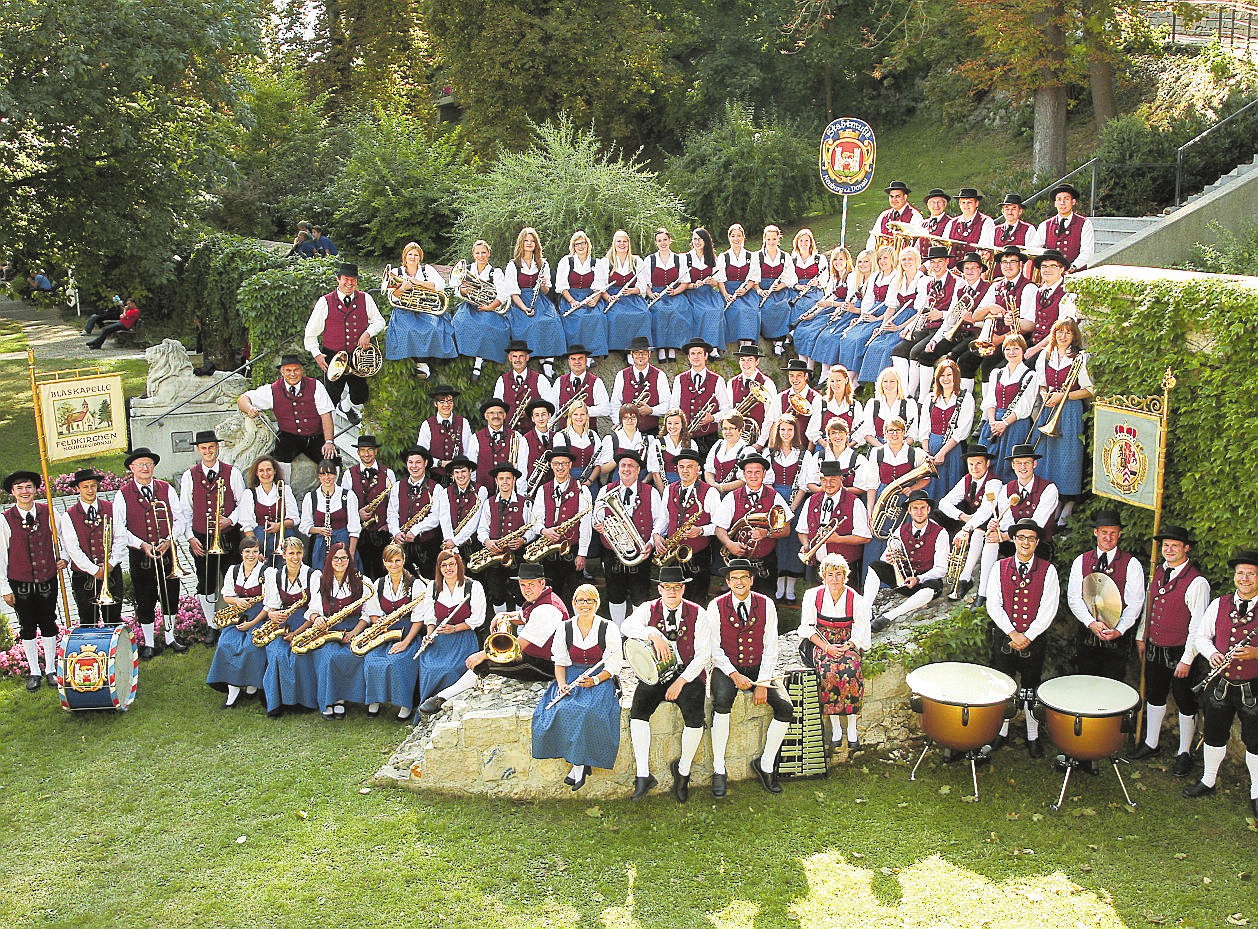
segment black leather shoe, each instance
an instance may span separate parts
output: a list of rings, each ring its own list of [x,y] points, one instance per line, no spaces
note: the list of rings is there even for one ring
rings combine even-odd
[[[960,580],[956,587],[956,594],[950,599],[958,600],[962,600],[973,586],[973,582],[969,580]]]
[[[151,646],[146,645],[141,648],[139,653],[141,660],[149,660],[153,658],[155,654],[155,649]]]
[[[581,767],[581,772],[579,777],[574,782],[571,789],[575,792],[581,789],[584,785],[591,771],[590,766],[586,765]]]
[[[1173,776],[1178,777],[1187,777],[1196,764],[1191,753],[1185,752],[1177,755],[1170,769]]]
[[[871,624],[871,633],[877,633],[882,631],[891,625],[891,620],[887,619],[884,615],[879,614],[874,617]]]
[[[208,630],[204,642],[207,647],[215,647],[218,642],[220,634],[220,630],[211,627]]]
[[[41,687],[43,679],[39,674],[32,674],[28,676],[26,688],[28,692],[32,692],[37,691]]]
[[[782,788],[776,777],[775,772],[766,772],[762,770],[760,762],[762,758],[758,757],[752,760],[751,765],[753,771],[766,791],[777,794],[782,792]]]
[[[419,713],[427,716],[434,715],[442,709],[447,701],[439,696],[435,696],[429,698],[422,703],[419,708]]]
[[[168,647],[174,652],[178,654],[186,653],[189,649],[187,645],[176,640],[168,644]]]
[[[570,772],[568,775],[563,778],[562,783],[570,788],[577,782]]]
[[[987,599],[985,595],[980,595],[975,599],[974,606],[976,609],[984,607]]]
[[[1038,760],[1044,758],[1044,749],[1040,738],[1027,741],[1027,749],[1029,757],[1034,760]]]
[[[671,791],[673,798],[679,803],[687,803],[689,796],[689,775],[681,775],[679,772],[679,760],[674,760],[670,767],[673,781]]]
[[[53,688],[57,687],[57,676],[54,672],[45,673],[45,681],[49,687]]]
[[[283,710],[280,708],[275,708],[277,709],[268,710],[266,714],[267,718],[275,719],[279,718],[283,716]]]
[[[1215,793],[1217,787],[1205,785],[1202,781],[1198,781],[1185,788],[1181,791],[1182,796],[1186,798],[1198,798],[1211,795]]]
[[[1251,807],[1251,811],[1254,813],[1255,817],[1258,817],[1258,798],[1251,798],[1250,803]]]
[[[715,773],[712,775],[711,790],[713,797],[722,798],[728,794],[727,774],[723,773]]]
[[[1129,761],[1137,761],[1149,758],[1158,757],[1161,753],[1161,747],[1151,747],[1146,742],[1142,742],[1125,757]]]
[[[1000,749],[1003,748],[1007,741],[1007,736],[998,733],[986,747],[988,749],[986,754],[991,754]]]
[[[630,799],[633,800],[640,800],[646,797],[647,795],[658,783],[657,779],[652,775],[635,777],[635,787]]]

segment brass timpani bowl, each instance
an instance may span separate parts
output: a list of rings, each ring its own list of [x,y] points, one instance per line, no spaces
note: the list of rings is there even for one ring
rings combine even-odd
[[[1014,707],[1013,697],[1017,689],[1015,681],[1009,676],[985,666],[956,662],[941,662],[918,668],[907,675],[906,682],[912,693],[910,704],[913,710],[922,714],[922,726],[928,736],[938,744],[955,751],[965,752],[977,749],[993,740]]]
[[[1139,693],[1123,682],[1090,675],[1071,675],[1050,680],[1041,684],[1037,692],[1037,714],[1043,718],[1051,740],[1065,755],[1079,761],[1093,761],[1113,756],[1121,750],[1125,734],[1129,730],[1134,710],[1139,706]]]

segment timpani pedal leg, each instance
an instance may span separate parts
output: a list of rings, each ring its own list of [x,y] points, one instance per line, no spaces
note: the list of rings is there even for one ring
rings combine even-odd
[[[1112,761],[1113,767],[1120,784],[1122,790],[1127,803],[1130,808],[1134,810],[1137,805],[1131,798],[1125,785],[1125,782],[1121,775],[1118,762]]]
[[[1071,774],[1074,768],[1074,760],[1067,757],[1065,774],[1059,796],[1056,803],[1050,805],[1050,809],[1055,811],[1059,810],[1063,802]]]
[[[928,742],[917,762],[912,769],[909,780],[911,781],[915,781],[917,771],[925,757],[932,747],[932,743]]]
[[[977,778],[977,761],[978,755],[974,752],[969,752],[969,758],[971,765],[972,778],[974,789],[975,802],[979,800],[979,788]]]

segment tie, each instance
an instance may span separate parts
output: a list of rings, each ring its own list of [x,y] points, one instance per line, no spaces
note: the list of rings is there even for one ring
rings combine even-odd
[[[1108,554],[1103,551],[1097,561],[1097,569],[1101,572],[1108,572],[1109,564]]]
[[[1243,618],[1248,614],[1249,601],[1243,600],[1238,600],[1237,607],[1238,616]]]
[[[370,468],[363,470],[363,478],[364,482],[369,484],[375,481],[377,473],[376,469]]]
[[[517,391],[523,387],[524,383],[524,376],[520,374],[516,374],[515,380]]]
[[[636,391],[640,394],[646,391],[647,387],[646,376],[640,372],[637,377],[636,387]]]
[[[96,509],[94,505],[89,505],[87,512],[87,520],[90,522],[95,522],[96,518]]]
[[[294,398],[298,396],[298,387],[295,385],[290,385],[288,389],[290,395]]]
[[[1029,564],[1027,563],[1020,562],[1018,566],[1019,572],[1022,578],[1025,579],[1028,575],[1029,568]]]
[[[696,392],[701,389],[701,375],[697,373],[692,374],[692,380],[693,388]]]
[[[625,506],[629,507],[631,502],[632,496],[632,489],[626,486],[623,490],[623,501]]]
[[[676,639],[678,630],[677,615],[676,609],[672,609],[667,612],[663,630],[666,638],[672,640]]]
[[[212,484],[216,483],[218,478],[218,472],[215,470],[210,470],[206,472],[206,479],[207,483]]]
[[[582,385],[581,384],[581,379],[576,376],[572,376],[572,387],[574,394],[580,393]]]
[[[154,496],[152,488],[146,485],[142,489],[142,495],[145,500],[150,503],[154,501]]]
[[[409,483],[408,487],[411,498],[417,497],[420,493],[422,489],[422,484]]]
[[[505,515],[507,510],[509,501],[499,496],[498,501],[498,507],[500,516]]]
[[[684,489],[683,491],[681,504],[683,509],[687,509],[693,505],[695,501],[695,489],[693,486]]]
[[[822,522],[829,522],[833,511],[834,501],[828,497],[824,501],[822,507]]]
[[[500,442],[502,438],[502,432],[492,432],[491,435],[491,442],[496,444]]]
[[[352,307],[353,300],[351,295],[344,295],[342,299],[344,305],[347,310]]]
[[[913,535],[915,540],[920,540],[923,534],[922,530],[918,530],[914,529]]]
[[[1066,237],[1068,226],[1068,221],[1064,219],[1058,221],[1058,237]]]
[[[749,615],[747,603],[745,601],[738,603],[737,612],[741,623],[746,624],[749,620]]]

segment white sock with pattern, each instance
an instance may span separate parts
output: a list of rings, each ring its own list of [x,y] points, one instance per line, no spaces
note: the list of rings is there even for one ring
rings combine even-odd
[[[764,748],[761,760],[761,769],[767,773],[772,772],[776,758],[789,728],[790,722],[774,720],[768,726]]]
[[[144,645],[151,648],[155,646],[155,623],[141,623],[141,629],[144,641]]]
[[[175,643],[175,617],[171,616],[164,616],[163,621],[164,637],[167,645]]]
[[[1258,754],[1246,752],[1245,758],[1251,781],[1251,799],[1258,799]]]
[[[40,675],[39,650],[39,643],[37,638],[22,639],[22,647],[28,663],[28,671],[30,675]]]
[[[57,636],[42,636],[41,640],[44,657],[44,664],[45,674],[54,674],[56,671],[57,655]]]

